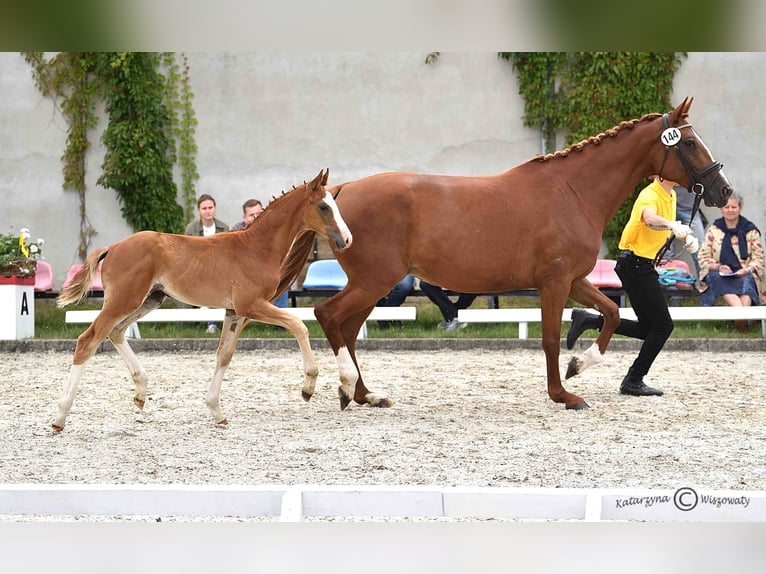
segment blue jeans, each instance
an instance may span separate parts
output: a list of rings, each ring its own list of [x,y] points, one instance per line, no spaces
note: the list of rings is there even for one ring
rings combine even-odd
[[[408,274],[398,283],[394,287],[389,294],[378,302],[378,306],[391,307],[395,307],[400,306],[411,292],[414,285],[415,278],[411,275]]]
[[[273,303],[276,307],[282,308],[286,308],[288,305],[288,291],[286,291],[276,299]]]

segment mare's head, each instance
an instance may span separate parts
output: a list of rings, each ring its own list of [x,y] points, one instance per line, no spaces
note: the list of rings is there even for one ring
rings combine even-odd
[[[308,207],[304,212],[303,219],[304,225],[330,241],[340,251],[347,249],[352,243],[353,239],[350,231],[341,214],[337,204],[331,194],[325,189],[329,174],[329,169],[322,171],[310,182],[306,184],[306,194],[308,202]]]
[[[721,207],[725,205],[733,190],[723,171],[723,165],[713,159],[712,154],[687,119],[693,98],[685,98],[683,102],[672,111],[662,116],[660,140],[665,148],[659,176],[684,184],[689,191],[702,196],[706,205]]]

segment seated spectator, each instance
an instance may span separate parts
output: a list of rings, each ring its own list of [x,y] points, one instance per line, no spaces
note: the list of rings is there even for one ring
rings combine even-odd
[[[721,208],[722,217],[717,219],[709,226],[699,253],[701,289],[701,306],[712,306],[720,296],[727,305],[738,306],[757,305],[766,300],[766,292],[764,252],[760,231],[753,223],[740,214],[743,204],[742,196],[735,192],[731,196],[725,206]],[[745,321],[735,321],[735,327],[740,331],[748,326]]]
[[[465,323],[460,323],[457,318],[458,310],[468,308],[478,296],[473,294],[460,293],[456,302],[451,301],[444,290],[440,287],[433,285],[421,280],[420,283],[420,288],[423,292],[440,310],[445,320],[437,325],[438,328],[443,328],[448,332],[450,332],[467,327]]]
[[[231,228],[231,230],[236,230],[245,228],[250,223],[256,219],[264,210],[261,202],[256,199],[249,199],[242,205],[243,213],[242,221],[235,223]]]
[[[406,298],[412,291],[415,281],[413,276],[408,274],[398,283],[394,287],[389,294],[378,301],[377,305],[383,307],[397,307],[402,305]],[[379,328],[384,329],[388,329],[392,327],[397,328],[401,328],[402,324],[400,321],[377,321]]]
[[[184,234],[194,236],[207,236],[229,230],[229,226],[223,222],[215,218],[216,212],[216,203],[214,198],[208,194],[202,194],[197,201],[197,209],[199,217],[194,219],[186,226]]]

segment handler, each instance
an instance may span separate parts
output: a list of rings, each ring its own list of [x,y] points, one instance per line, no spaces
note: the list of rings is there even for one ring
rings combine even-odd
[[[668,236],[665,232],[669,229],[678,239],[685,240],[686,251],[696,253],[699,247],[699,240],[693,235],[689,226],[674,220],[676,209],[676,193],[673,188],[677,183],[654,175],[652,182],[640,192],[632,208],[630,219],[623,230],[619,244],[620,251],[615,270],[637,316],[637,321],[622,319],[614,333],[643,340],[639,353],[621,383],[620,390],[622,394],[637,396],[661,396],[663,391],[646,385],[643,380],[674,328],[665,296],[661,289],[653,262],[655,255],[663,246]],[[590,313],[582,309],[572,309],[572,320],[567,336],[567,348],[572,349],[577,338],[587,329],[602,329],[604,316]]]

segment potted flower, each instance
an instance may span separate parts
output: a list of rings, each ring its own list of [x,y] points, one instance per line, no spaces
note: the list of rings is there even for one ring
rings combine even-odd
[[[29,229],[23,227],[17,236],[10,234],[0,235],[0,277],[7,278],[16,277],[24,279],[34,277],[36,272],[36,260],[41,257],[44,241],[41,237],[35,242],[31,242]]]

